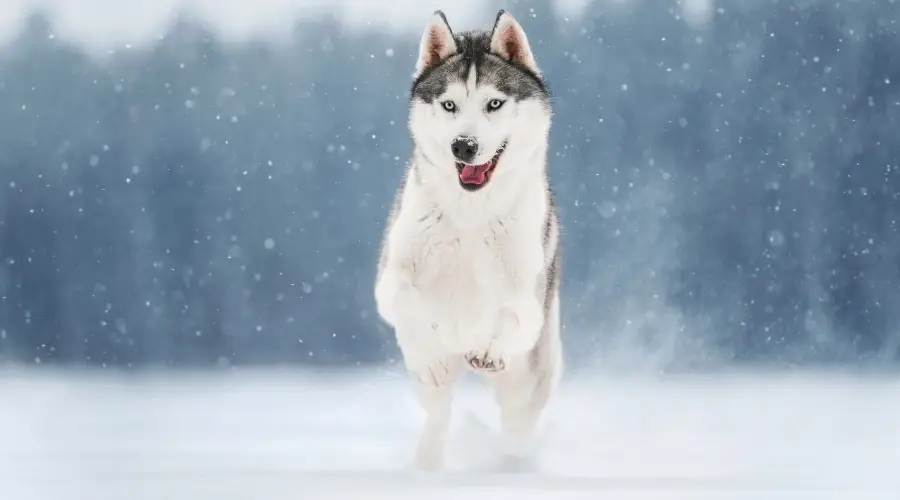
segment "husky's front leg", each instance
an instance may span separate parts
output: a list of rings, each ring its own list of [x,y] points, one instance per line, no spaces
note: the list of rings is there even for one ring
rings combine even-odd
[[[544,321],[544,312],[536,296],[522,295],[513,298],[503,305],[498,312],[491,332],[481,336],[482,344],[466,354],[465,358],[467,362],[473,369],[494,372],[505,370],[510,362],[517,358],[521,358],[533,348],[539,337]]]
[[[426,414],[425,422],[420,435],[413,460],[413,467],[424,470],[437,470],[443,467],[447,436],[450,426],[453,387],[462,370],[462,360],[456,355],[448,355],[438,341],[436,334],[430,326],[423,328],[421,323],[416,326],[401,323],[396,329],[398,342],[403,356],[404,363],[411,376],[416,387],[416,393],[419,404]]]
[[[383,258],[383,266],[378,275],[374,293],[378,313],[385,321],[393,326],[403,317],[424,318],[428,324],[435,321],[440,310],[430,296],[423,294],[416,284],[432,282],[440,268],[429,261],[430,253],[419,245],[396,243],[392,242]]]
[[[484,269],[485,285],[493,289],[492,296],[501,298],[501,304],[488,327],[491,331],[479,336],[482,343],[465,356],[469,365],[478,370],[503,371],[513,359],[524,359],[523,355],[530,351],[537,342],[545,320],[543,306],[538,299],[538,286],[543,264],[543,247],[536,245],[539,241],[518,241],[505,232],[500,235],[488,245],[495,257],[491,263],[492,269]]]
[[[434,321],[435,308],[425,300],[421,292],[414,284],[417,277],[410,269],[411,265],[405,261],[400,262],[390,261],[381,274],[376,285],[374,294],[378,313],[388,324],[395,326],[405,318],[410,319],[419,319],[426,324]]]
[[[378,313],[384,321],[393,326],[395,325],[401,312],[402,303],[400,300],[403,295],[409,295],[409,292],[412,287],[411,280],[407,277],[394,266],[386,267],[379,277],[375,287],[374,296]]]

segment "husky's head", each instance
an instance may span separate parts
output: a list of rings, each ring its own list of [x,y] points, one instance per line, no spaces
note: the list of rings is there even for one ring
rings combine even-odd
[[[434,169],[425,175],[451,183],[455,177],[462,188],[468,191],[480,190],[489,184],[492,178],[523,175],[536,165],[543,166],[544,158],[536,159],[536,155],[545,155],[551,116],[548,92],[522,27],[509,13],[500,10],[491,31],[468,31],[454,35],[442,11],[435,12],[423,35],[412,87],[409,126],[417,148],[427,161],[420,168]]]

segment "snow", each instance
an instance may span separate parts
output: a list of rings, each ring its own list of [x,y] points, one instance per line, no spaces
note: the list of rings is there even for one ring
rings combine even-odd
[[[266,499],[361,498],[372,499],[451,499],[474,493],[494,498],[677,499],[895,499],[900,491],[900,379],[829,374],[722,374],[703,376],[638,377],[572,375],[565,380],[549,416],[536,471],[518,474],[490,470],[495,434],[474,424],[470,412],[493,430],[496,416],[487,388],[477,379],[468,379],[459,387],[454,431],[445,474],[419,474],[404,469],[422,418],[407,381],[394,371],[311,374],[271,369],[222,372],[218,374],[164,372],[150,375],[0,370],[0,479],[6,500],[82,499]]]

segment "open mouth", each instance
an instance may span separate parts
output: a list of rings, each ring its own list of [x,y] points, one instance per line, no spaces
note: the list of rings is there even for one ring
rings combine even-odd
[[[505,140],[500,147],[489,161],[485,163],[477,165],[473,165],[457,162],[456,165],[458,172],[460,185],[465,189],[469,191],[475,191],[485,186],[490,180],[497,163],[508,143]]]

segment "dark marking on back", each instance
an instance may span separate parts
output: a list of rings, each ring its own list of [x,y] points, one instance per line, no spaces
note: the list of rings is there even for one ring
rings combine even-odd
[[[548,185],[548,209],[544,224],[543,242],[543,247],[546,248],[549,242],[553,226],[553,218],[556,217],[556,209],[555,200],[551,189]]]

